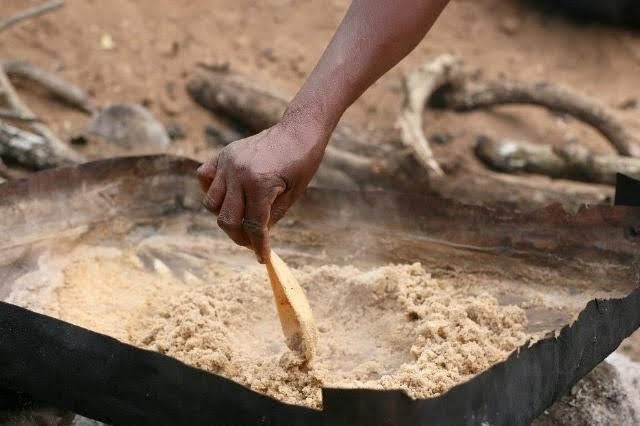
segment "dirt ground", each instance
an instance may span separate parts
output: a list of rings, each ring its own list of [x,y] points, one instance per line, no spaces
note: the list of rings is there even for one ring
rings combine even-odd
[[[0,34],[0,58],[22,58],[59,75],[89,91],[98,107],[117,102],[136,102],[145,104],[165,125],[178,124],[186,133],[186,138],[172,143],[169,152],[205,160],[215,149],[205,141],[204,128],[212,116],[193,103],[184,90],[186,80],[198,70],[199,64],[229,63],[230,67],[293,94],[313,67],[348,6],[349,1],[271,0],[265,3],[246,0],[67,0],[64,8],[39,18],[23,22]],[[640,32],[597,25],[576,24],[560,17],[540,13],[528,3],[502,0],[455,0],[449,5],[431,32],[412,54],[374,85],[347,113],[343,120],[374,130],[390,129],[399,108],[401,76],[433,54],[451,52],[461,55],[469,68],[489,77],[505,77],[530,81],[549,81],[571,86],[616,107],[640,98]],[[473,157],[469,147],[479,133],[558,144],[576,139],[600,153],[609,153],[613,150],[596,132],[570,119],[529,107],[503,107],[491,111],[462,114],[437,111],[426,111],[426,135],[437,133],[452,135],[451,142],[435,146],[436,156],[443,158],[452,157],[466,166],[463,173],[472,173],[482,167]],[[23,87],[19,94],[62,139],[68,140],[86,125],[89,117]],[[2,0],[0,15],[7,16],[41,0]],[[637,106],[617,111],[630,126],[640,130],[640,110]],[[640,359],[640,335],[625,344],[625,351]],[[78,148],[92,158],[110,155],[107,147]]]
[[[348,0],[319,1],[283,0],[256,2],[245,0],[116,0],[105,2],[94,0],[68,0],[63,9],[15,26],[0,36],[0,58],[25,58],[89,90],[98,106],[124,101],[145,103],[164,124],[177,123],[187,132],[187,139],[174,143],[171,152],[204,159],[212,154],[205,140],[203,128],[210,119],[209,114],[191,102],[184,90],[185,81],[198,70],[198,63],[212,64],[228,62],[233,69],[247,74],[293,95],[317,60],[348,6]],[[400,76],[435,53],[451,52],[461,55],[471,69],[476,69],[488,77],[509,77],[530,81],[547,80],[572,86],[615,106],[640,97],[640,34],[631,30],[572,24],[560,17],[541,14],[529,5],[513,1],[487,0],[475,1],[457,0],[449,5],[431,32],[415,51],[372,87],[347,113],[344,120],[374,129],[385,129],[392,125],[399,107]],[[577,139],[601,152],[611,152],[609,145],[590,129],[563,118],[533,108],[505,107],[495,111],[463,114],[429,111],[427,134],[445,132],[455,137],[452,143],[436,148],[439,155],[468,155],[464,147],[480,133],[556,143]],[[40,94],[23,91],[24,100],[63,138],[68,138],[84,126],[87,120],[84,115],[44,99]],[[2,16],[40,2],[34,0],[3,0]],[[638,125],[638,108],[619,112],[629,123]],[[101,40],[107,36],[113,41],[113,49],[102,49]]]

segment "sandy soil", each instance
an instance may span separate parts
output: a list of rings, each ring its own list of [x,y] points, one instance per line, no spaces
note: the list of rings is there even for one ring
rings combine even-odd
[[[0,57],[27,59],[46,69],[54,71],[91,92],[98,106],[121,101],[144,102],[166,124],[177,122],[187,131],[188,139],[174,143],[170,151],[205,158],[212,153],[205,143],[203,128],[210,116],[191,102],[184,90],[185,80],[197,70],[197,63],[230,63],[231,68],[251,75],[293,94],[315,63],[348,6],[348,0],[319,1],[275,0],[267,2],[212,0],[181,1],[117,0],[106,2],[91,0],[69,0],[63,9],[40,18],[24,22],[3,33],[0,39]],[[471,1],[457,0],[450,4],[430,34],[413,53],[369,90],[348,112],[345,119],[368,127],[384,129],[392,125],[399,103],[400,76],[435,53],[452,52],[462,55],[471,69],[477,69],[487,76],[505,76],[527,80],[547,80],[570,85],[615,106],[640,95],[640,35],[629,30],[573,24],[559,17],[543,15],[524,4],[494,0]],[[604,153],[611,150],[594,131],[532,108],[502,108],[496,111],[461,115],[441,112],[429,112],[427,133],[446,132],[455,136],[452,143],[437,150],[445,156],[454,151],[467,157],[465,146],[480,132],[556,143],[575,138]],[[25,91],[24,98],[63,138],[67,138],[85,124],[87,117]],[[39,1],[35,0],[3,0],[3,14],[7,15]],[[101,49],[101,38],[107,34],[113,41],[113,49]],[[620,112],[629,120],[638,122],[638,109]],[[603,78],[605,70],[614,70]]]
[[[196,71],[198,63],[229,63],[232,69],[246,73],[293,94],[315,63],[348,5],[348,0],[317,1],[287,0],[256,2],[248,0],[111,0],[67,0],[65,7],[57,12],[15,26],[0,35],[0,58],[24,58],[81,86],[91,93],[97,105],[126,101],[145,103],[164,124],[177,123],[187,132],[187,138],[173,143],[170,152],[192,156],[203,160],[214,153],[204,138],[204,127],[212,117],[190,101],[184,90],[185,81]],[[545,80],[570,85],[615,107],[631,99],[640,99],[640,32],[594,25],[577,25],[558,17],[541,14],[526,4],[515,1],[485,0],[458,0],[452,2],[427,38],[412,54],[371,88],[347,113],[344,120],[373,129],[389,129],[398,111],[400,76],[433,54],[447,52],[459,53],[470,67],[489,77],[510,77],[529,81]],[[599,152],[611,152],[611,148],[594,131],[565,118],[532,108],[506,107],[490,111],[462,115],[445,112],[427,111],[427,134],[446,133],[453,136],[452,142],[434,148],[439,157],[456,156],[472,171],[480,167],[468,147],[479,133],[557,143],[577,139]],[[21,90],[24,99],[63,139],[67,139],[85,126],[88,117],[29,90]],[[7,15],[41,1],[36,0],[2,0],[1,16]],[[619,111],[631,126],[640,127],[639,109],[633,108]],[[640,337],[625,350],[640,358]],[[108,149],[87,147],[90,156],[107,156]],[[113,49],[101,48],[101,38],[113,39]]]

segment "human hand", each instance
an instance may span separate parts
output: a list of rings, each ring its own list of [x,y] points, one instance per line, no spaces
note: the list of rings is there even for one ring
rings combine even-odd
[[[205,194],[203,204],[210,211],[218,216],[217,223],[233,241],[240,245],[253,249],[260,263],[264,263],[268,260],[270,251],[269,236],[269,228],[284,216],[287,210],[304,191],[318,168],[324,152],[330,133],[321,127],[301,120],[294,120],[287,122],[282,122],[256,135],[232,143],[220,151],[218,155],[198,168],[197,172],[200,183]]]

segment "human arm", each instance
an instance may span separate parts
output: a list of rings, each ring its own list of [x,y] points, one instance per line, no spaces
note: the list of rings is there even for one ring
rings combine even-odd
[[[218,224],[237,244],[253,248],[260,262],[266,261],[269,254],[268,228],[280,219],[305,189],[318,168],[331,134],[345,110],[371,85],[412,50],[426,34],[449,0],[354,0],[330,43],[318,63],[288,107],[280,122],[259,134],[234,142],[226,147],[214,158],[200,167],[197,172],[205,194],[203,203],[209,210],[218,215]]]

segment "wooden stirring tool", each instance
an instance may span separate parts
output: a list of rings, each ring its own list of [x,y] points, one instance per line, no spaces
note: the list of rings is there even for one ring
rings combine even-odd
[[[266,264],[282,329],[284,333],[287,345],[290,349],[303,355],[307,362],[311,361],[315,355],[317,342],[317,331],[310,306],[303,289],[299,284],[286,264],[278,255],[271,251],[269,259]]]

